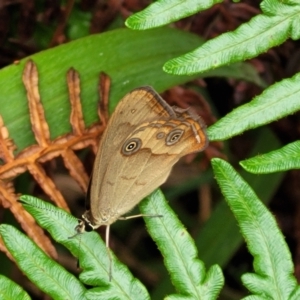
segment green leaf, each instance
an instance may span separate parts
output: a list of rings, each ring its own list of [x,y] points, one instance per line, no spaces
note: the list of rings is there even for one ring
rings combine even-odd
[[[262,174],[275,172],[288,170],[293,169],[300,169],[300,141],[296,141],[285,146],[280,149],[245,160],[240,162],[240,164],[243,168],[249,172],[258,174]]]
[[[0,227],[0,233],[5,245],[17,263],[22,272],[26,274],[29,279],[34,283],[43,291],[54,299],[82,299],[86,289],[84,287],[73,275],[69,273],[61,266],[50,258],[34,243],[25,235],[10,225],[2,224]]]
[[[139,30],[152,28],[164,25],[189,16],[198,12],[198,11],[207,9],[214,5],[214,4],[222,2],[222,0],[204,0],[200,1],[190,0],[160,0],[155,2],[150,5],[144,10],[133,15],[128,18],[125,23],[129,28]]]
[[[206,273],[203,262],[197,258],[197,250],[192,239],[184,227],[167,204],[160,190],[156,190],[146,199],[139,205],[141,212],[146,215],[162,215],[162,217],[144,217],[148,230],[153,239],[156,243],[164,258],[164,263],[170,274],[172,282],[175,287],[178,294],[169,296],[165,299],[216,299],[224,283],[224,281],[221,269],[216,265],[212,266]]]
[[[66,71],[72,67],[79,72],[81,80],[81,96],[85,122],[88,126],[98,120],[97,113],[99,73],[105,71],[112,79],[112,88],[110,98],[110,109],[112,110],[120,99],[129,91],[139,86],[146,85],[152,85],[159,91],[191,79],[191,77],[182,78],[165,74],[162,70],[163,63],[175,53],[183,53],[201,41],[194,35],[171,29],[162,28],[157,30],[148,31],[147,34],[126,29],[121,29],[80,39],[36,54],[30,57],[37,64],[40,77],[39,83],[42,102],[44,106],[46,118],[50,127],[52,139],[71,131],[71,127],[69,123],[70,105],[68,98],[66,80]],[[12,137],[20,150],[34,143],[34,137],[30,126],[26,95],[22,82],[22,74],[27,57],[17,65],[8,66],[0,71],[0,100],[1,114]]]
[[[250,102],[241,106],[234,110],[214,124],[208,128],[208,134],[210,141],[217,140],[224,140],[241,133],[247,130],[252,129],[271,122],[299,110],[300,108],[300,103],[299,99],[300,95],[300,86],[299,88],[300,72],[293,77],[282,81],[273,85],[267,89],[260,95],[256,97]]]
[[[87,127],[98,120],[97,113],[99,72],[104,71],[112,78],[112,86],[109,105],[111,111],[125,94],[134,88],[145,85],[151,85],[159,92],[178,84],[191,80],[200,76],[174,76],[166,74],[162,69],[163,63],[170,58],[184,53],[196,47],[202,40],[195,35],[183,31],[167,28],[162,28],[143,32],[138,32],[126,29],[115,30],[101,34],[89,36],[36,54],[30,57],[37,63],[39,74],[39,82],[41,97],[50,131],[53,139],[72,130],[69,123],[70,111],[70,104],[68,98],[66,80],[66,73],[69,68],[73,67],[79,72],[81,80],[81,95],[84,118]],[[0,112],[9,131],[10,136],[16,144],[19,151],[35,143],[34,135],[31,130],[26,95],[21,79],[26,58],[17,65],[12,65],[0,70]],[[246,65],[236,65],[219,69],[207,76],[228,76],[232,74],[240,78],[247,78],[259,83],[258,75]]]
[[[274,217],[257,197],[252,189],[232,167],[230,164],[220,159],[216,158],[212,160],[212,164],[216,179],[227,202],[235,216],[238,222],[249,249],[250,253],[254,256],[254,266],[255,274],[246,274],[242,276],[242,280],[245,286],[255,295],[262,296],[266,299],[288,299],[289,297],[297,287],[297,283],[293,275],[294,270],[290,252],[282,234],[277,225]]]
[[[265,52],[270,48],[281,44],[290,37],[296,40],[300,37],[299,24],[300,2],[289,5],[286,1],[282,3],[280,1],[266,0],[262,2],[261,9],[265,13],[252,18],[248,23],[243,24],[234,31],[223,34],[207,42],[199,48],[191,52],[167,62],[164,66],[165,71],[172,74],[192,74],[205,71],[214,68],[231,63],[241,61],[252,58],[261,53]]]
[[[82,282],[95,288],[88,290],[85,295],[88,299],[138,299],[149,299],[149,296],[144,286],[136,279],[132,276],[127,267],[119,262],[111,252],[112,262],[112,282],[109,281],[109,270],[110,262],[105,244],[96,232],[85,233],[73,238],[68,237],[75,235],[75,226],[78,224],[77,219],[64,211],[46,202],[30,196],[24,195],[21,198],[24,208],[34,217],[41,227],[45,228],[57,242],[62,244],[71,251],[73,255],[79,258],[80,266],[83,270],[79,277]]]
[[[234,254],[239,248],[243,241],[242,237],[231,212],[227,206],[225,201],[220,201],[207,222],[203,226],[195,238],[197,246],[205,263],[209,266],[216,263],[223,267],[225,267]],[[283,178],[283,173],[276,173],[258,177],[245,171],[241,170],[241,174],[246,179],[257,192],[264,203],[268,203],[276,192]],[[255,133],[256,137],[256,142],[255,146],[251,151],[250,155],[254,155],[259,151],[269,151],[272,149],[280,147],[280,144],[278,140],[271,130],[267,128],[261,128]],[[220,253],[219,249],[223,249]],[[231,242],[227,243],[229,239]]]
[[[17,284],[6,277],[2,275],[0,275],[0,299],[5,300],[11,300],[15,299],[22,300],[30,300],[30,298],[28,294]]]
[[[214,209],[210,217],[200,229],[194,237],[199,254],[201,258],[207,267],[217,264],[224,269],[235,253],[240,248],[244,241],[242,237],[233,215],[225,201],[219,199],[218,203]],[[283,179],[284,173],[274,173],[261,176],[257,176],[241,170],[242,175],[257,192],[260,198],[264,203],[268,203],[272,199]],[[250,155],[255,155],[260,151],[267,152],[273,149],[280,147],[280,143],[272,131],[266,127],[257,129],[253,133],[256,141],[255,145],[251,151]],[[165,276],[156,287],[152,294],[157,295],[157,299],[162,299],[165,294],[165,290],[173,291],[166,274]]]

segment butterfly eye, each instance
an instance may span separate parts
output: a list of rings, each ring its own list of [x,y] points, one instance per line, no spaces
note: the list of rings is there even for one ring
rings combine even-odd
[[[94,231],[94,229],[91,224],[85,224],[85,231],[88,232]]]
[[[172,131],[167,135],[166,140],[166,145],[170,146],[178,142],[184,133],[184,130],[178,129],[176,129]]]
[[[136,138],[133,138],[125,142],[122,148],[122,154],[127,155],[127,156],[132,154],[138,151],[141,147],[142,143],[140,139]]]

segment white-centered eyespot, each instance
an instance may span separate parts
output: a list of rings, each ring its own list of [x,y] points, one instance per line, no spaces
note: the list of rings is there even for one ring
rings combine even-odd
[[[127,155],[127,156],[135,153],[140,149],[142,145],[142,141],[138,138],[133,138],[128,140],[123,144],[122,151],[121,149],[122,154]]]
[[[184,130],[180,129],[174,129],[176,130],[172,130],[167,136],[165,142],[166,140],[166,145],[170,146],[173,145],[178,142],[184,133]]]

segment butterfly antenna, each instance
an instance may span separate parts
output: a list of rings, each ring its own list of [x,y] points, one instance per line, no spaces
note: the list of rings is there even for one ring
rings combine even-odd
[[[112,259],[109,247],[109,239],[110,229],[110,225],[107,225],[106,228],[106,238],[105,236],[106,244],[106,248],[109,260],[109,280],[111,283],[112,277]]]

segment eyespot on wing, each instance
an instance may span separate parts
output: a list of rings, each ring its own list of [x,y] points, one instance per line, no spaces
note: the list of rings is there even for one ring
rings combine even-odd
[[[142,144],[142,143],[141,139],[137,138],[132,138],[128,140],[123,144],[121,151],[122,154],[127,156],[131,155],[135,153],[141,148]]]

